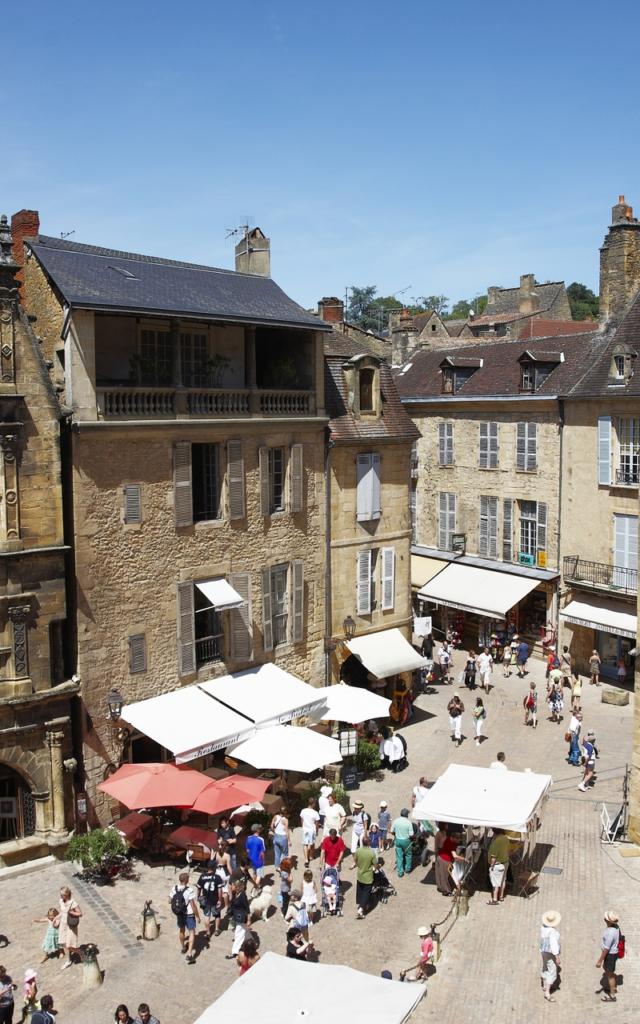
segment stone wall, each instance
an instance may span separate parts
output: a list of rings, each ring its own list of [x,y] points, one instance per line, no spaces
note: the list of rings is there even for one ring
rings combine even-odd
[[[57,298],[44,272],[33,255],[27,255],[23,269],[25,294],[24,305],[28,314],[36,318],[33,325],[36,335],[42,339],[42,351],[45,359],[51,363],[51,373],[53,381],[63,381],[64,374],[58,353],[65,351],[61,336],[64,319],[62,301]]]
[[[640,288],[640,223],[634,221],[627,223],[611,224],[600,252],[600,319],[604,322],[611,320],[617,321],[621,319],[628,305]]]

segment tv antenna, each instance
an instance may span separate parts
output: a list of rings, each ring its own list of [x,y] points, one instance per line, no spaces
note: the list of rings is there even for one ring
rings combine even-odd
[[[59,237],[63,240],[69,237],[74,234],[75,234],[75,229],[67,232],[61,232]]]
[[[226,228],[225,240],[238,237],[238,236],[247,237],[248,233],[254,222],[254,218],[246,215],[242,219],[243,223],[234,228]]]

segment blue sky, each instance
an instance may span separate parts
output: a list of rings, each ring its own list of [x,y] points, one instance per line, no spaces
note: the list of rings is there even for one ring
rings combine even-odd
[[[640,5],[629,0],[606,4],[592,0],[436,2],[246,2],[234,5],[209,2],[35,0],[3,11],[3,69],[0,84],[4,112],[0,207],[9,214],[23,207],[40,209],[42,233],[74,232],[74,240],[223,266],[233,266],[233,245],[224,235],[248,216],[271,237],[273,277],[297,300],[308,306],[324,295],[343,294],[345,286],[375,284],[383,295],[408,287],[406,297],[442,292],[452,299],[483,292],[489,284],[514,285],[521,273],[534,272],[540,280],[580,280],[597,289],[598,250],[619,192],[640,210],[640,81],[636,58]]]

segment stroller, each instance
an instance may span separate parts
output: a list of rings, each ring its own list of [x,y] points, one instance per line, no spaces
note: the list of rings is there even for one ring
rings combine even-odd
[[[326,867],[322,872],[320,881],[321,895],[322,917],[333,914],[338,916],[342,916],[342,911],[343,897],[340,879],[337,869],[334,867]],[[331,908],[325,879],[330,881],[330,885],[335,886],[336,899],[335,900],[335,910]]]
[[[373,872],[373,883],[371,893],[371,897],[377,902],[386,904],[390,896],[396,895],[396,890],[389,880],[384,869],[384,860],[380,857]]]

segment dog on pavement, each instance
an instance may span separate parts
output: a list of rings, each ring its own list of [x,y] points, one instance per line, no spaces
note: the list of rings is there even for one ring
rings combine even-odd
[[[258,895],[250,900],[250,922],[252,922],[260,917],[265,921],[267,920],[268,911],[272,901],[272,887],[267,885],[262,887]]]

